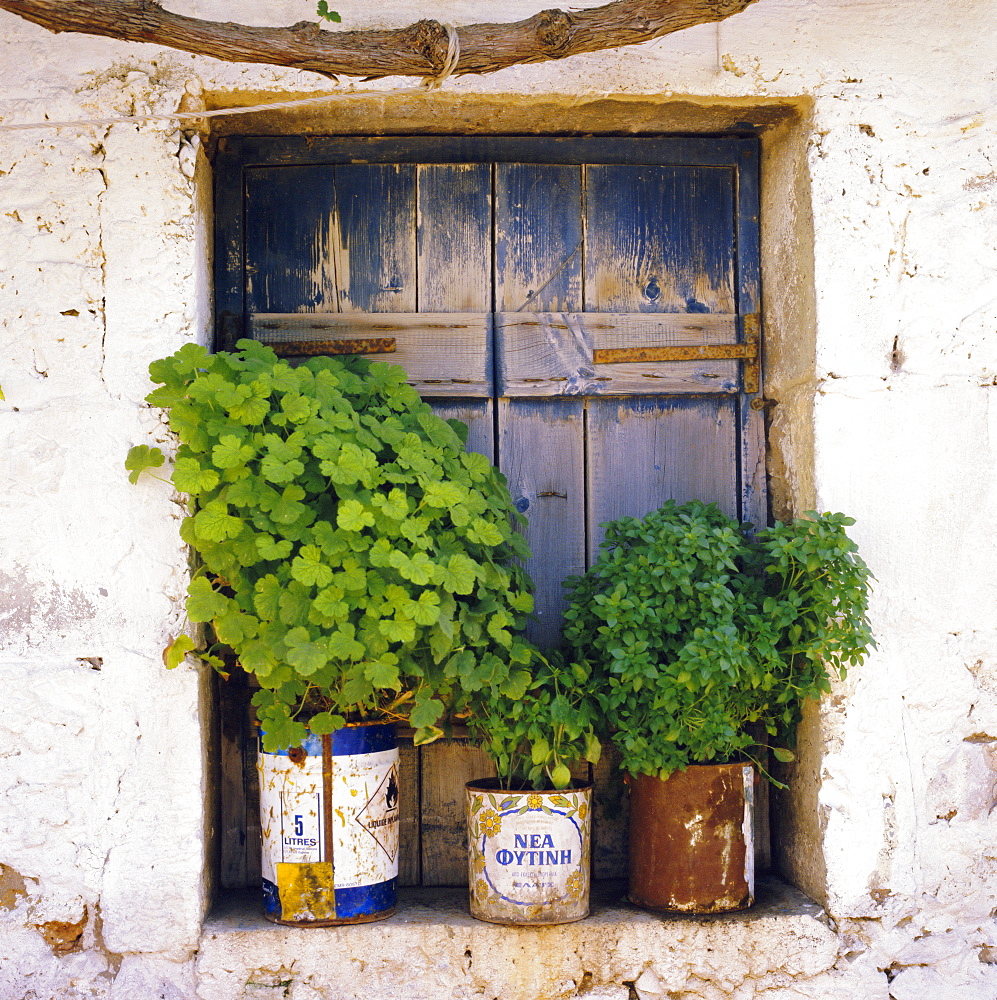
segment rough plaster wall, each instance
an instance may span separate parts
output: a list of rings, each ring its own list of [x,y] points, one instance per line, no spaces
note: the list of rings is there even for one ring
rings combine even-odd
[[[204,249],[192,201],[193,158],[181,159],[180,134],[98,129],[87,132],[0,134],[0,379],[7,401],[0,406],[0,775],[0,862],[16,890],[0,897],[0,997],[101,995],[153,997],[161,979],[185,979],[184,964],[197,945],[202,910],[204,761],[199,706],[202,685],[196,670],[165,671],[159,658],[164,643],[181,624],[179,601],[185,584],[185,556],[177,536],[178,511],[166,486],[151,480],[132,488],[123,474],[122,459],[132,443],[166,439],[157,414],[143,406],[147,363],[204,331],[208,312]],[[5,118],[75,117],[144,107],[167,83],[56,41],[6,17],[0,46],[0,107]],[[175,108],[179,92],[165,96]]]
[[[711,105],[785,98],[804,116],[766,137],[767,188],[765,233],[774,502],[781,513],[817,505],[857,516],[855,534],[877,577],[874,617],[880,648],[809,720],[786,862],[802,883],[824,900],[842,935],[840,969],[880,978],[896,1000],[926,997],[991,1000],[997,993],[995,802],[997,723],[994,395],[997,375],[997,142],[997,85],[991,50],[995,0],[931,2],[761,0],[736,19],[641,46],[445,84],[461,107],[572,109],[614,94],[635,101],[622,128],[639,128],[671,100]],[[74,996],[113,988],[117,997],[188,996],[203,898],[203,685],[191,670],[165,673],[158,652],[179,624],[185,565],[176,534],[177,507],[162,484],[127,485],[119,463],[130,444],[164,440],[157,415],[142,407],[147,362],[204,333],[208,302],[204,247],[206,182],[191,180],[200,155],[169,128],[0,133],[0,363],[2,451],[0,785],[0,996]],[[0,18],[0,117],[13,122],[176,107],[201,95],[290,94],[329,89],[329,81],[293,71],[236,66],[112,41],[58,38],[4,13]],[[220,19],[284,23],[311,16],[308,0],[259,5],[246,0],[178,2],[174,9]],[[439,1],[432,15],[457,23],[522,17],[543,4]],[[335,4],[348,25],[405,23],[426,13],[408,0],[370,6],[351,0]],[[763,990],[773,998],[833,995],[816,981]],[[406,122],[387,98],[371,122],[403,131]],[[318,121],[334,132],[336,111]]]

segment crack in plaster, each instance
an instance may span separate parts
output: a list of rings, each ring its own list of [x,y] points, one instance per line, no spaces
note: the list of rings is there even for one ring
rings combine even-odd
[[[98,373],[102,383],[107,388],[104,372],[107,357],[106,352],[107,320],[106,304],[107,300],[107,256],[104,244],[105,221],[104,216],[104,201],[109,187],[107,174],[105,165],[107,161],[106,145],[112,128],[108,127],[104,130],[102,141],[93,148],[95,157],[99,157],[99,164],[96,168],[102,179],[103,187],[97,198],[98,239],[97,244],[102,294],[99,305],[99,311],[101,326],[101,338],[100,342],[101,358]]]

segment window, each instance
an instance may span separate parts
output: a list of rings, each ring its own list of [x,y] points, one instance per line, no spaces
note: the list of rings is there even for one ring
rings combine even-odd
[[[422,137],[389,139],[251,138],[225,139],[216,163],[218,347],[248,335],[301,354],[300,342],[359,339],[375,359],[398,362],[438,412],[469,424],[469,445],[502,468],[517,506],[527,517],[538,608],[530,636],[543,645],[557,641],[564,577],[582,572],[598,551],[600,523],[624,515],[640,516],[669,498],[714,500],[730,515],[761,524],[765,518],[763,420],[751,403],[759,392],[758,351],[759,274],[757,140],[749,138],[590,139]],[[404,745],[402,884],[446,885],[466,882],[462,784],[488,772],[484,756],[464,740],[419,749]],[[222,685],[222,885],[258,884],[255,778],[245,691]],[[625,821],[599,787],[617,782],[609,759],[595,773],[600,804],[594,826],[596,878],[625,871]]]

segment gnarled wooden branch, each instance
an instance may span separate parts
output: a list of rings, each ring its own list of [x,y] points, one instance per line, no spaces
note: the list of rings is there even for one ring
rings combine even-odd
[[[233,62],[264,63],[311,71],[328,76],[342,74],[374,78],[392,75],[432,77],[440,74],[446,62],[449,37],[446,28],[436,20],[424,20],[400,29],[351,31],[321,30],[316,22],[302,22],[286,27],[258,27],[196,19],[169,12],[150,0],[0,0],[0,7],[55,32],[74,32],[155,44]],[[545,10],[517,23],[483,23],[459,27],[460,55],[455,74],[486,73],[520,63],[539,62],[604,49],[640,43],[699,24],[723,20],[743,10],[756,0],[616,0],[601,7],[580,11]]]

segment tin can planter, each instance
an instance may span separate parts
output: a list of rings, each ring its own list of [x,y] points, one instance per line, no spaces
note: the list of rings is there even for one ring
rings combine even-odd
[[[752,765],[739,764],[691,765],[684,771],[676,771],[665,780],[645,775],[627,775],[630,792],[630,867],[629,900],[646,909],[701,914],[735,911],[749,908],[754,901],[754,872],[753,813],[755,771]]]
[[[310,736],[302,746],[274,754],[258,752],[262,841],[262,880],[266,918],[280,924],[317,927],[374,921],[391,915],[395,910],[399,831],[398,753],[393,723],[376,723],[347,726],[326,737]]]
[[[571,789],[556,791],[508,791],[499,788],[496,780],[483,780],[466,784],[469,855],[470,912],[473,917],[495,923],[521,925],[551,925],[581,920],[589,914],[591,827],[591,783],[579,783]]]

